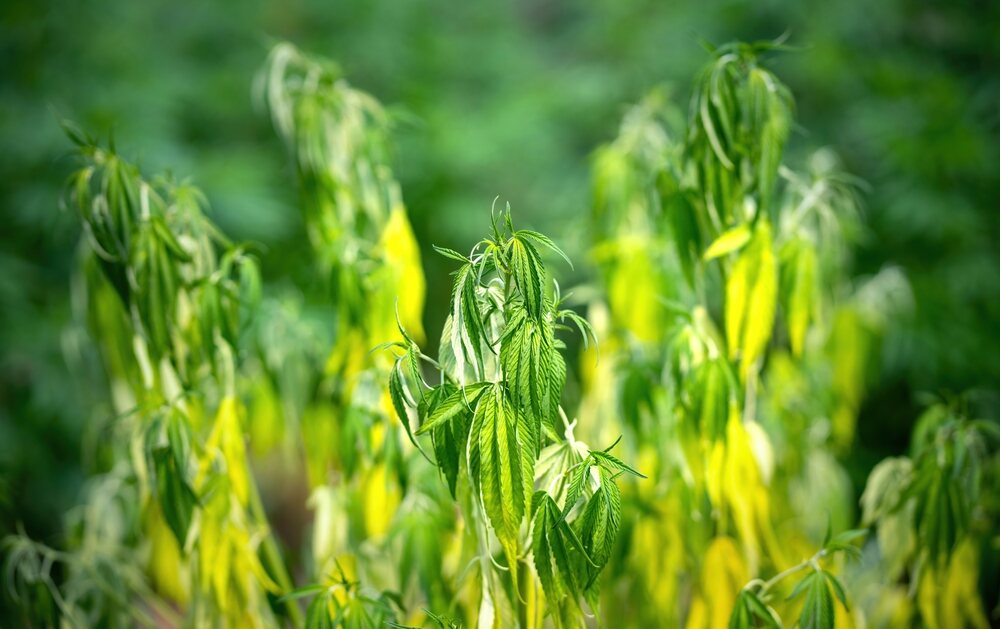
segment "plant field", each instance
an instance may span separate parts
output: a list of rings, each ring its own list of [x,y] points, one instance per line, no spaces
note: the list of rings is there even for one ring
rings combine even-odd
[[[807,53],[783,39],[701,45],[700,68],[670,85],[649,84],[601,125],[578,165],[587,171],[578,206],[565,215],[519,204],[518,182],[504,179],[461,210],[436,213],[415,173],[441,156],[398,148],[421,117],[390,105],[336,60],[281,41],[262,50],[242,88],[267,136],[258,138],[295,214],[273,232],[212,208],[212,175],[143,156],[143,139],[63,120],[62,194],[46,197],[47,211],[72,225],[64,279],[50,287],[67,305],[57,323],[36,324],[56,357],[50,397],[73,407],[74,427],[59,447],[36,403],[23,403],[5,383],[0,478],[0,625],[13,627],[706,628],[991,627],[1000,621],[1000,399],[993,365],[996,303],[976,302],[967,321],[981,378],[937,376],[960,323],[936,313],[956,294],[987,295],[1000,269],[983,264],[978,280],[933,292],[930,272],[906,261],[871,257],[882,239],[870,203],[885,180],[859,171],[811,134],[782,61]],[[472,136],[461,150],[471,168],[487,149]],[[61,494],[31,494],[34,486],[61,486]],[[184,107],[214,107],[194,96]],[[269,202],[249,193],[239,203]]]

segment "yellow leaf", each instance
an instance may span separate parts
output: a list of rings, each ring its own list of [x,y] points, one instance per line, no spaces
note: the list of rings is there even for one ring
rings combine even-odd
[[[743,423],[738,406],[731,402],[727,421],[725,438],[708,444],[706,472],[706,492],[720,522],[724,527],[731,517],[739,538],[745,548],[750,565],[755,571],[762,543],[766,546],[774,563],[783,563],[783,554],[775,540],[770,521],[770,498],[762,476],[761,464],[755,451],[770,451],[770,445],[764,432],[753,428],[753,440]]]
[[[149,561],[149,571],[154,588],[160,594],[182,606],[186,604],[189,598],[186,565],[181,556],[180,549],[175,537],[166,523],[159,505],[156,501],[151,501],[148,506],[146,520],[146,533],[150,541],[151,551]]]
[[[790,288],[788,304],[788,327],[790,344],[794,355],[801,356],[804,346],[807,329],[811,319],[815,292],[816,254],[813,248],[804,243],[798,247],[794,259],[788,261],[795,266],[792,271],[794,279],[793,284]]]
[[[379,539],[387,533],[390,524],[400,501],[401,491],[397,480],[389,474],[384,463],[379,462],[367,474],[363,487],[364,515],[366,532],[370,538]]]
[[[652,258],[650,244],[644,239],[638,238],[620,239],[616,248],[615,264],[608,278],[608,298],[611,312],[616,319],[615,323],[641,341],[651,343],[661,341],[664,330],[662,315],[664,308],[658,299],[665,293],[654,269],[658,267]]]
[[[250,482],[246,456],[246,449],[238,414],[238,402],[234,396],[226,396],[222,400],[218,409],[215,422],[207,443],[209,452],[220,449],[225,460],[228,479],[231,487],[242,505],[246,506],[248,502]]]
[[[770,228],[766,222],[760,222],[754,235],[753,280],[749,287],[749,297],[746,305],[747,309],[742,339],[741,372],[745,379],[758,359],[762,357],[771,337],[777,301],[777,265],[771,242]]]
[[[743,251],[734,263],[726,284],[725,307],[725,326],[730,358],[735,359],[741,349],[742,341],[742,334],[749,297],[749,292],[754,262],[752,256],[753,248]]]
[[[979,560],[977,544],[969,537],[958,544],[946,567],[942,570],[936,570],[929,561],[925,565],[918,589],[918,605],[923,621],[929,629],[952,627],[973,627],[977,629],[986,629],[990,626],[978,590]]]
[[[703,626],[709,629],[726,629],[738,594],[749,579],[749,570],[735,541],[728,537],[716,537],[710,544],[705,554],[700,586],[707,612]]]
[[[748,224],[741,224],[724,232],[712,242],[703,255],[703,259],[707,261],[731,253],[740,249],[750,240],[751,234],[750,229]]]
[[[254,454],[259,456],[267,454],[280,446],[285,437],[284,419],[280,402],[269,377],[262,375],[254,379],[249,407],[249,421],[250,441]]]
[[[388,308],[372,308],[372,316],[384,318],[377,325],[373,325],[373,337],[380,333],[384,338],[373,338],[376,344],[397,339],[395,315],[397,305],[400,320],[407,332],[419,343],[424,339],[422,319],[426,288],[419,248],[403,206],[393,208],[381,236],[379,245],[389,274],[385,282],[378,290],[383,293],[383,300],[388,302]]]

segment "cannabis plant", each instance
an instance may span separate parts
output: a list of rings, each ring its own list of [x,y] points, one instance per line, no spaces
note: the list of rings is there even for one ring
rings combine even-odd
[[[712,60],[696,79],[686,119],[672,107],[664,90],[654,92],[626,115],[618,139],[597,151],[594,162],[594,256],[604,281],[606,302],[592,306],[604,350],[615,366],[584,374],[591,408],[604,416],[621,418],[640,448],[638,460],[655,462],[659,482],[631,497],[646,508],[630,526],[631,540],[617,570],[634,598],[632,621],[698,627],[733,621],[735,627],[777,623],[778,614],[761,601],[795,575],[802,578],[792,593],[805,593],[801,611],[794,602],[779,605],[782,619],[797,612],[804,627],[817,609],[828,627],[834,608],[833,593],[844,602],[843,587],[825,566],[834,548],[822,543],[826,504],[840,505],[850,489],[833,454],[848,445],[878,337],[888,313],[906,300],[905,281],[892,268],[860,285],[850,280],[850,242],[860,227],[859,181],[837,172],[835,158],[822,150],[800,171],[784,165],[784,149],[793,125],[793,96],[760,59],[781,44],[732,44],[711,49]],[[833,512],[836,530],[850,529],[850,504]],[[780,542],[775,526],[790,521],[801,523],[798,530],[783,525]],[[837,549],[848,546],[845,537],[832,536]],[[750,576],[775,573],[769,581],[751,581]]]
[[[384,355],[370,352],[376,345],[397,337],[396,316],[416,338],[422,338],[424,281],[418,248],[408,221],[399,188],[389,166],[389,117],[373,97],[350,86],[334,63],[302,53],[288,43],[275,45],[259,76],[257,90],[293,160],[305,222],[317,269],[326,289],[320,298],[335,306],[334,344],[324,365],[310,365],[320,383],[306,392],[302,412],[289,418],[289,425],[298,428],[306,457],[316,517],[311,570],[313,578],[334,585],[346,574],[402,592],[414,575],[407,561],[396,576],[385,568],[402,562],[397,536],[433,516],[414,503],[434,503],[434,496],[422,496],[418,482],[407,482],[409,454],[401,448],[385,382],[391,364]],[[440,573],[440,561],[431,554],[420,565],[423,592],[437,605],[444,604],[447,593],[431,575]],[[281,354],[287,347],[285,339],[273,338],[262,344],[264,354]],[[281,381],[282,360],[266,360],[275,381]],[[275,393],[279,399],[295,393],[279,389]],[[397,509],[406,502],[407,508],[395,519]]]
[[[939,400],[929,407],[915,425],[909,455],[882,460],[872,471],[861,499],[861,523],[876,530],[877,551],[872,560],[849,576],[865,587],[858,587],[867,616],[876,622],[904,624],[913,623],[917,616],[928,627],[964,626],[985,628],[991,624],[978,591],[983,549],[995,533],[998,513],[996,475],[991,473],[1000,465],[1000,431],[995,421],[970,418],[969,395],[950,400]],[[916,595],[916,611],[908,601],[908,594]]]
[[[163,177],[148,179],[114,150],[67,126],[83,164],[68,182],[67,204],[79,214],[84,234],[81,250],[80,304],[103,362],[116,419],[101,428],[111,439],[102,444],[107,464],[92,481],[85,502],[69,521],[72,544],[67,551],[56,551],[23,538],[11,540],[7,565],[8,585],[15,597],[48,610],[41,617],[77,625],[177,622],[177,608],[191,624],[273,625],[282,612],[271,607],[269,596],[290,589],[291,583],[268,526],[254,478],[250,473],[241,425],[243,410],[238,394],[240,337],[259,297],[260,283],[256,262],[246,247],[229,242],[207,217],[204,196],[190,184]],[[64,563],[66,582],[57,588],[51,573],[55,564]],[[296,620],[297,609],[288,605],[287,614]]]
[[[435,246],[436,251],[457,263],[450,313],[444,325],[437,361],[426,356],[402,325],[403,340],[388,345],[398,354],[388,382],[396,412],[417,448],[424,435],[430,438],[429,453],[457,503],[474,546],[472,568],[478,576],[478,610],[475,621],[479,627],[540,626],[548,615],[556,626],[581,626],[586,614],[598,611],[600,575],[611,556],[622,521],[622,501],[616,478],[622,474],[641,475],[606,449],[593,449],[575,438],[574,427],[560,403],[567,370],[558,331],[574,325],[585,338],[592,334],[588,323],[574,311],[564,308],[557,284],[549,282],[540,249],[566,257],[549,237],[531,230],[514,230],[509,208],[493,219],[491,235],[476,244],[468,255]],[[438,384],[426,383],[423,365],[431,365],[438,373]]]

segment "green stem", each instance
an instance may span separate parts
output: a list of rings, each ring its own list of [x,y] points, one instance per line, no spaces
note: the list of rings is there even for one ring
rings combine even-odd
[[[822,549],[809,558],[777,574],[770,579],[761,583],[760,589],[759,594],[763,597],[778,583],[784,579],[808,567],[816,565],[816,562],[827,554],[826,550]],[[760,583],[759,581],[752,581],[748,586],[755,583]]]

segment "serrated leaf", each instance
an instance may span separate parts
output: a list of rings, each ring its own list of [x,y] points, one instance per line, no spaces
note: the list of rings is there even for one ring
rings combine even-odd
[[[602,469],[600,475],[601,485],[588,502],[581,517],[575,525],[588,555],[598,567],[590,576],[587,587],[595,581],[600,571],[610,558],[621,524],[621,494],[610,473]]]
[[[416,431],[415,435],[422,435],[436,428],[440,425],[447,422],[457,415],[471,411],[477,402],[479,397],[492,383],[477,383],[464,387],[458,388],[436,406],[429,416]]]
[[[464,367],[468,362],[473,368],[474,373],[482,375],[483,363],[482,344],[490,340],[486,337],[484,323],[477,293],[478,281],[476,272],[472,264],[464,264],[457,273],[453,290],[451,316],[451,347],[458,364],[458,376],[464,379]]]
[[[591,463],[591,459],[589,458],[574,469],[567,492],[566,501],[559,520],[564,520],[583,494],[584,485],[589,474]]]
[[[802,629],[834,629],[834,604],[832,595],[826,578],[821,571],[812,571],[798,584],[790,598],[793,598],[802,592],[806,593],[798,623]]]
[[[536,426],[548,422],[551,426],[552,412],[558,408],[549,397],[552,385],[559,371],[565,367],[555,364],[558,359],[550,324],[546,322],[540,323],[530,317],[525,309],[514,307],[509,314],[501,339],[500,362],[515,406],[518,410],[529,414]]]
[[[494,384],[484,393],[476,407],[470,439],[476,448],[475,458],[478,469],[480,497],[490,522],[505,547],[515,544],[519,528],[531,495],[529,485],[533,480],[534,456],[529,460],[522,456],[521,448],[532,447],[525,443],[526,436],[517,421],[517,416],[501,384]]]
[[[545,272],[544,266],[536,249],[524,239],[514,237],[509,240],[506,248],[512,277],[517,288],[524,302],[524,306],[529,316],[537,321],[541,319],[543,312]]]
[[[549,383],[547,391],[548,406],[547,411],[542,418],[542,426],[552,439],[556,440],[555,418],[558,418],[562,392],[565,386],[567,374],[565,360],[558,351],[553,351],[551,369],[549,373]]]
[[[431,247],[438,253],[447,258],[464,263],[468,263],[469,261],[467,257],[452,249],[435,245]]]
[[[532,544],[533,562],[544,592],[548,600],[557,601],[562,597],[558,588],[549,543],[550,529],[549,518],[551,510],[547,502],[552,500],[545,492],[538,491],[533,497],[534,509],[534,516],[532,526]]]
[[[522,238],[528,238],[546,247],[558,255],[573,269],[572,261],[569,258],[558,246],[551,238],[539,232],[531,230],[520,230],[515,233],[515,237]]]
[[[647,477],[640,472],[625,463],[613,455],[606,452],[594,451],[591,453],[596,461],[618,472],[626,472],[637,477],[645,479]]]

